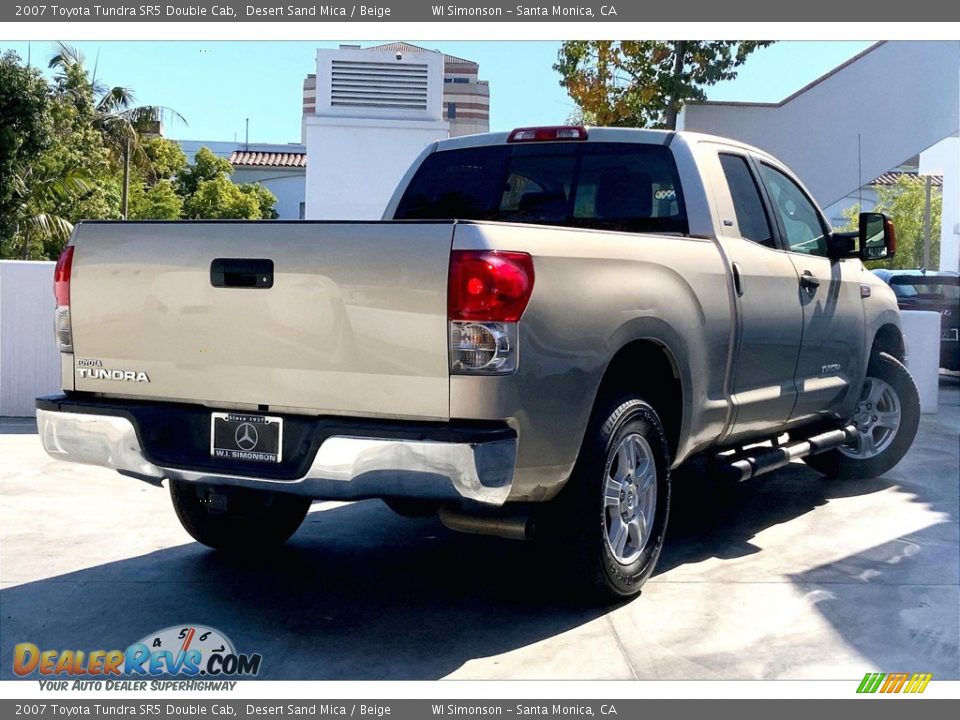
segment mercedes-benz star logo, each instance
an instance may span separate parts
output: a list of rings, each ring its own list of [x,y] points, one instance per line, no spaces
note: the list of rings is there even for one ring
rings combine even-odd
[[[254,425],[250,423],[242,423],[237,429],[235,433],[235,441],[237,446],[241,449],[247,451],[253,450],[258,445],[258,433]]]

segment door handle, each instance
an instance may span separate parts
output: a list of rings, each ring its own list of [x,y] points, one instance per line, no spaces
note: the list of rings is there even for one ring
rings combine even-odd
[[[819,287],[820,281],[808,270],[804,270],[800,278],[800,286],[809,291],[814,291]]]
[[[210,271],[210,279],[212,287],[225,288],[237,288],[265,289],[273,287],[274,275],[274,262],[268,259],[230,258],[217,258],[212,261]]]

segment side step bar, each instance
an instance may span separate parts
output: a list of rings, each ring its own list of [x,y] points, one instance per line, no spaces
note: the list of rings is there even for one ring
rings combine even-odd
[[[741,482],[786,466],[793,460],[824,452],[849,442],[856,436],[856,427],[852,424],[845,427],[820,433],[804,440],[782,446],[769,448],[758,447],[752,449],[745,454],[733,457],[728,460],[722,456],[717,459],[719,472],[737,482]]]

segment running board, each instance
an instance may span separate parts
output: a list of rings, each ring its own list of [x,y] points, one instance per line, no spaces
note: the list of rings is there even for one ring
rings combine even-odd
[[[734,456],[729,461],[721,456],[717,460],[720,472],[734,481],[741,482],[786,466],[793,460],[821,453],[847,443],[856,436],[856,427],[852,424],[845,427],[820,433],[804,440],[777,447],[767,448],[753,448],[744,455]]]

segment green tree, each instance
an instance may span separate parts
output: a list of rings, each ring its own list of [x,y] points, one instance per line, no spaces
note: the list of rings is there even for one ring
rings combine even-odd
[[[246,183],[238,186],[242,192],[252,197],[256,202],[258,206],[261,219],[276,219],[278,215],[275,209],[277,198],[269,189],[259,183]]]
[[[225,175],[220,174],[211,179],[200,181],[195,192],[185,200],[183,216],[190,219],[261,219],[260,206],[256,197],[249,193],[244,192]]]
[[[100,135],[114,165],[123,171],[121,190],[121,215],[127,215],[129,173],[132,165],[146,174],[153,173],[151,159],[145,150],[141,133],[145,130],[152,131],[166,117],[186,122],[179,113],[167,107],[155,105],[136,105],[134,94],[129,88],[121,86],[108,87],[89,74],[86,68],[84,54],[71,46],[60,43],[58,52],[50,60],[49,67],[57,71],[55,78],[59,91],[87,115],[91,125]]]
[[[229,161],[216,155],[206,147],[201,147],[195,154],[194,163],[186,167],[178,173],[177,182],[180,194],[187,197],[197,192],[200,183],[221,177],[228,178],[233,172],[233,168]]]
[[[13,175],[10,179],[13,186],[12,203],[7,216],[13,232],[0,243],[0,257],[28,260],[33,259],[45,259],[57,254],[66,242],[73,228],[73,224],[56,212],[55,208],[65,201],[90,190],[85,177],[79,172],[71,171],[64,175],[52,175],[47,167],[37,163],[22,173]]]
[[[176,177],[187,166],[186,157],[177,143],[160,137],[144,138],[142,146],[150,161],[152,172],[146,173],[134,167],[129,188],[129,208],[128,217],[135,220],[152,219],[174,220],[180,218],[183,211],[184,199],[178,192]]]
[[[677,115],[684,102],[706,100],[703,88],[737,76],[737,70],[753,51],[771,45],[771,41],[625,41],[567,41],[562,44],[554,69],[561,74],[560,82],[583,113],[600,125],[618,126],[675,128]]]
[[[177,174],[178,191],[184,198],[183,217],[191,219],[272,219],[278,217],[274,207],[277,200],[275,195],[259,183],[245,184],[235,184],[229,179],[235,169],[227,160],[218,156],[206,147],[202,147],[195,153],[194,164],[186,167]]]
[[[153,176],[156,180],[172,180],[187,167],[187,158],[177,142],[160,137],[150,137],[142,140],[142,147],[150,162]]]
[[[24,179],[31,167],[52,142],[50,116],[51,92],[38,70],[21,65],[20,57],[11,50],[0,56],[0,173],[0,242],[11,240],[16,224],[14,213],[19,213],[24,199]]]
[[[925,179],[901,173],[894,184],[873,186],[878,196],[874,211],[885,213],[893,222],[897,237],[897,252],[891,260],[874,261],[866,263],[868,268],[914,269],[922,267],[924,256],[924,218],[926,203]],[[940,254],[940,232],[942,213],[942,190],[933,187],[931,194],[931,228],[930,261],[932,267],[938,267]],[[857,230],[860,205],[856,204],[841,213],[848,221],[847,230]]]
[[[146,185],[142,179],[131,182],[129,201],[129,219],[136,220],[154,219],[165,220],[175,220],[180,218],[183,212],[184,200],[177,192],[173,182],[168,179],[162,179],[151,185]]]

